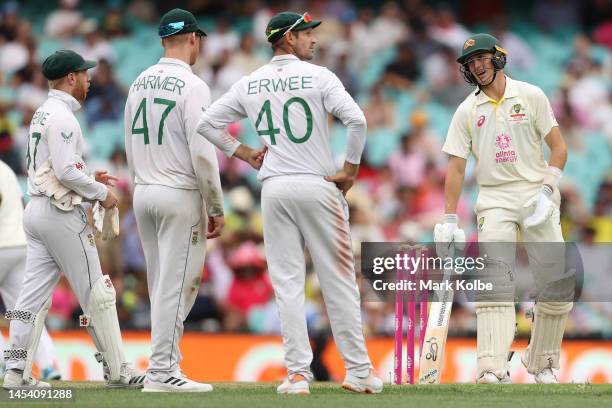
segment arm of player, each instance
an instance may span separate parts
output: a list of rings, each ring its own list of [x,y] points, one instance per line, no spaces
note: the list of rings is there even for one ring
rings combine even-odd
[[[230,135],[225,129],[230,124],[246,117],[246,113],[241,105],[237,95],[236,86],[239,84],[235,84],[230,90],[209,107],[203,107],[199,121],[196,128],[197,132],[218,148],[230,158],[241,144],[241,143]]]
[[[54,170],[55,175],[60,183],[80,196],[88,200],[95,200],[104,201],[107,196],[107,187],[76,168],[75,161],[77,138],[80,132],[76,119],[60,113],[61,116],[52,118],[47,133],[51,165]]]
[[[467,160],[471,147],[471,134],[467,116],[461,104],[455,113],[451,122],[445,143],[442,150],[450,156],[446,175],[444,192],[445,200],[445,213],[442,224],[436,224],[434,228],[434,239],[438,256],[443,257],[453,253],[455,248],[462,249],[465,241],[465,233],[458,225],[459,220],[456,213],[465,175],[465,171]]]
[[[341,82],[335,74],[325,68],[321,73],[319,79],[325,109],[343,122],[347,129],[348,140],[346,157],[343,169],[334,175],[325,177],[327,181],[334,182],[345,195],[352,186],[357,176],[361,157],[365,146],[367,127],[366,119],[362,111],[357,104],[346,90]]]
[[[125,134],[124,144],[127,162],[130,179],[131,183],[135,184],[135,173],[133,165],[132,146],[133,136],[131,130],[131,125],[132,115],[130,106],[129,102],[126,102],[124,112],[124,136]]]
[[[538,226],[544,223],[552,216],[555,206],[551,199],[555,189],[557,189],[562,175],[562,171],[567,160],[567,147],[561,134],[555,117],[548,99],[542,90],[538,89],[532,102],[535,107],[535,125],[536,129],[549,147],[551,151],[548,168],[543,180],[542,187],[539,193],[534,196],[524,204],[523,208],[534,207],[533,212],[524,221],[524,227],[529,228]]]
[[[214,148],[206,139],[199,137],[197,129],[202,111],[210,105],[211,98],[208,86],[203,82],[192,90],[185,100],[184,111],[184,124],[189,146],[193,168],[198,182],[200,191],[206,204],[206,212],[209,217],[219,217],[223,216],[223,195],[221,186],[218,162]]]
[[[359,165],[366,141],[367,124],[363,112],[347,91],[337,76],[325,68],[320,75],[320,84],[323,97],[323,103],[326,111],[330,113],[342,121],[347,128],[348,141],[347,146],[346,161],[349,163]]]

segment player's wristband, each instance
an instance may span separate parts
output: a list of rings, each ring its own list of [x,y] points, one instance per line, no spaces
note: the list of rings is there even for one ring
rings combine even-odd
[[[544,178],[543,183],[545,185],[550,186],[553,192],[555,188],[557,188],[562,175],[562,170],[558,168],[553,166],[549,166],[547,169],[547,172]]]
[[[443,219],[443,223],[448,224],[458,224],[458,218],[457,214],[445,214]]]
[[[545,195],[550,198],[552,196],[553,192],[553,190],[551,186],[547,184],[543,184],[542,189],[541,187],[541,192]]]

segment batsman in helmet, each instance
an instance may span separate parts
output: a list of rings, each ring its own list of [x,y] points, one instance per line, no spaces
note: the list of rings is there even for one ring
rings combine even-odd
[[[560,223],[560,197],[558,186],[567,157],[567,149],[548,99],[539,87],[510,78],[504,71],[508,54],[496,38],[488,34],[477,34],[467,38],[457,61],[466,81],[477,88],[459,106],[452,119],[443,150],[450,157],[445,183],[445,213],[442,224],[435,225],[434,240],[448,249],[461,248],[464,237],[456,212],[464,178],[467,159],[470,154],[475,158],[475,174],[479,189],[475,210],[477,217],[480,254],[487,254],[485,277],[494,284],[494,293],[477,295],[477,335],[478,383],[510,383],[508,357],[515,333],[514,283],[513,276],[516,243],[520,236],[528,251],[530,267],[535,277],[541,282],[544,294],[552,287],[556,291],[554,296],[544,296],[538,299],[535,306],[530,344],[522,357],[522,362],[538,383],[557,383],[554,370],[559,368],[560,349],[566,321],[573,304],[572,278],[563,279],[554,272],[564,269],[557,252],[563,249],[563,238]],[[551,152],[547,161],[544,155],[544,142]]]

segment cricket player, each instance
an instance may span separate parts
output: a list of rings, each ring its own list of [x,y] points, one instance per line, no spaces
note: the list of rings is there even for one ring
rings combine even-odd
[[[223,200],[217,159],[213,145],[198,135],[196,129],[201,113],[212,103],[208,86],[192,72],[191,67],[198,57],[202,39],[205,35],[190,12],[180,9],[172,9],[161,18],[159,33],[164,51],[164,57],[140,74],[131,86],[125,108],[125,143],[128,163],[135,185],[133,204],[147,267],[148,292],[151,304],[152,353],[150,357],[143,392],[207,392],[214,388],[210,385],[193,381],[185,377],[179,367],[181,359],[179,343],[183,333],[183,324],[196,299],[204,261],[206,240],[219,236],[224,225]]]
[[[363,113],[334,74],[325,68],[305,62],[312,59],[316,40],[313,29],[322,23],[311,19],[308,13],[282,12],[272,17],[267,26],[266,35],[275,55],[270,62],[239,81],[203,114],[197,131],[230,156],[236,156],[250,163],[257,162],[258,153],[230,137],[222,130],[230,123],[248,117],[268,149],[258,176],[263,182],[262,209],[266,257],[280,315],[288,378],[277,388],[278,393],[309,393],[309,383],[313,378],[310,368],[312,352],[309,342],[304,309],[304,289],[305,271],[304,246],[308,247],[319,279],[335,340],[344,360],[347,372],[342,387],[355,392],[380,393],[383,387],[382,381],[373,375],[371,363],[365,346],[361,317],[359,291],[357,287],[349,233],[348,208],[344,195],[352,186],[357,174],[366,136],[366,122]],[[343,170],[336,172],[331,150],[327,120],[328,112],[339,118],[348,128],[348,147]]]
[[[5,353],[7,371],[4,378],[3,388],[48,388],[50,384],[31,378],[32,361],[37,349],[54,288],[62,271],[67,278],[84,312],[80,319],[80,324],[87,327],[98,351],[96,358],[102,363],[107,387],[141,387],[144,378],[135,374],[124,358],[120,331],[115,304],[116,294],[110,278],[102,274],[92,229],[88,224],[83,202],[99,201],[104,208],[116,206],[117,198],[108,187],[113,185],[115,178],[104,171],[97,171],[90,178],[81,157],[84,143],[80,126],[73,112],[80,109],[86,97],[89,86],[88,70],[97,64],[70,50],[60,50],[49,56],[42,64],[43,75],[48,79],[50,89],[48,98],[36,111],[31,121],[27,155],[28,189],[32,198],[25,210],[23,223],[27,245],[27,255],[23,286],[12,310],[6,312],[10,321],[10,347]]]
[[[450,156],[445,185],[445,214],[443,224],[437,224],[433,235],[436,242],[454,244],[454,239],[461,235],[456,209],[462,186],[467,158],[471,152],[476,161],[476,178],[480,188],[475,210],[478,222],[478,235],[480,250],[488,253],[487,271],[495,282],[495,297],[491,299],[477,299],[477,331],[478,383],[510,383],[507,358],[514,337],[515,327],[514,288],[512,273],[515,254],[514,248],[519,231],[524,242],[533,243],[563,243],[559,210],[560,198],[558,186],[567,157],[567,150],[548,100],[543,91],[535,86],[509,78],[504,72],[507,54],[493,35],[477,34],[466,40],[458,61],[466,81],[477,87],[460,105],[453,117],[443,149]],[[562,289],[568,282],[561,280],[545,282],[552,287],[561,287],[564,295],[551,301],[538,301],[535,307],[530,344],[522,358],[523,363],[538,383],[557,383],[553,369],[558,369],[560,349],[566,321],[573,304],[571,290]],[[549,262],[557,256],[554,248],[537,252],[532,244],[526,245],[532,270]],[[543,141],[551,149],[548,163],[544,160]],[[507,243],[502,251],[492,243]]]
[[[15,303],[23,283],[26,259],[26,239],[22,224],[23,216],[23,206],[22,193],[16,176],[9,166],[0,160],[0,260],[0,294],[6,309],[10,310],[14,308]],[[61,376],[57,368],[55,346],[45,327],[43,327],[39,347],[36,353],[35,361],[40,370],[42,379],[60,380]],[[3,337],[0,333],[0,350],[4,351],[6,347]]]

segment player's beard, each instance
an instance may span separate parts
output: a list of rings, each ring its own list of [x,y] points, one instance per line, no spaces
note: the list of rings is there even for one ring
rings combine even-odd
[[[73,96],[81,103],[85,101],[88,91],[89,86],[88,83],[87,77],[84,78],[86,79],[78,79],[75,88]]]

